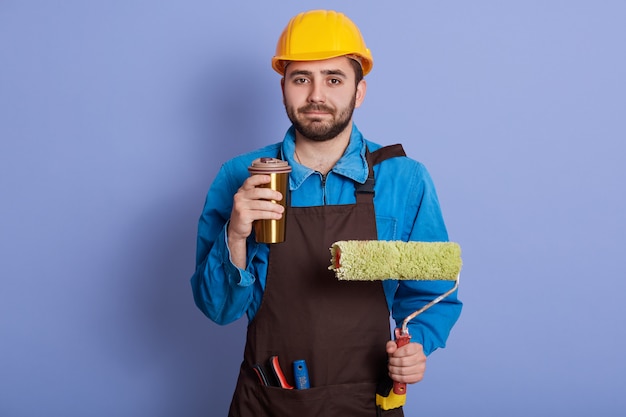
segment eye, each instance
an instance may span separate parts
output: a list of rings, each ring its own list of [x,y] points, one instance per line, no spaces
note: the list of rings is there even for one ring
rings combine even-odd
[[[293,83],[298,85],[302,84],[306,84],[308,81],[308,79],[303,77],[299,77],[301,78],[295,78],[293,79]]]
[[[342,83],[342,80],[337,78],[333,78],[329,79],[329,84],[334,85],[338,85]]]

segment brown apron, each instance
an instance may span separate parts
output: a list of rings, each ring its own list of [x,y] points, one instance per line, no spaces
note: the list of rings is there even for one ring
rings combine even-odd
[[[389,312],[381,281],[361,282],[338,281],[328,267],[331,263],[329,247],[337,240],[364,240],[377,239],[373,195],[373,165],[388,158],[405,154],[400,145],[396,145],[368,153],[369,179],[364,185],[357,184],[357,202],[353,205],[330,205],[310,207],[290,207],[287,214],[286,243],[271,245],[266,286],[261,306],[254,320],[249,324],[243,362],[229,413],[230,417],[372,417],[378,415],[375,400],[376,385],[387,373],[387,357],[385,346],[390,337]],[[302,390],[264,386],[252,368],[256,364],[266,365],[270,357],[277,356],[287,381],[294,386],[293,361],[305,359],[309,372],[310,388]],[[390,417],[403,417],[402,409],[398,408],[381,414]]]

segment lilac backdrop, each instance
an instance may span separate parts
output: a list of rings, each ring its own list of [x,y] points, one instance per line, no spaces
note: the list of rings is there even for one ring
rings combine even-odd
[[[242,351],[245,322],[221,328],[206,320],[194,306],[188,281],[193,270],[196,223],[206,192],[220,164],[231,156],[281,139],[287,124],[281,102],[278,77],[268,66],[277,37],[290,16],[317,7],[343,10],[359,25],[376,60],[364,106],[356,112],[356,122],[368,138],[384,144],[403,142],[409,155],[425,163],[436,181],[451,237],[463,245],[464,266],[461,296],[467,306],[445,349],[431,355],[425,381],[409,388],[407,415],[529,416],[614,416],[626,413],[623,376],[626,372],[623,257],[625,250],[624,154],[626,101],[625,3],[621,1],[362,1],[163,1],[4,1],[0,7],[0,416],[151,417],[226,415]]]

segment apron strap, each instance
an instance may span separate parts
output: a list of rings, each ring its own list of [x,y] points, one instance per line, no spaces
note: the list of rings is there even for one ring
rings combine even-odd
[[[374,187],[375,183],[373,167],[378,164],[388,159],[395,157],[406,156],[406,154],[401,144],[397,144],[393,145],[389,145],[372,152],[366,147],[366,158],[368,165],[368,177],[364,184],[356,184],[356,196],[358,201],[373,199],[374,193]]]
[[[403,148],[402,144],[395,144],[393,145],[388,145],[380,148],[373,152],[370,152],[366,145],[366,158],[368,165],[368,177],[364,184],[357,183],[356,188],[356,192],[357,200],[362,200],[358,196],[362,194],[370,195],[373,199],[375,181],[374,177],[373,166],[374,166],[390,158],[396,157],[407,156]],[[279,148],[277,156],[278,159],[283,159],[282,154],[282,148]]]

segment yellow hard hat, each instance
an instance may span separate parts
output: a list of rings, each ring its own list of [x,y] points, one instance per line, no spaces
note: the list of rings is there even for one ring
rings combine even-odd
[[[362,36],[358,28],[348,17],[341,13],[327,10],[313,10],[301,13],[291,19],[282,33],[277,44],[276,53],[272,60],[272,66],[279,74],[284,75],[285,67],[285,61],[307,61],[322,60],[347,55],[355,56],[361,64],[364,76],[369,73],[373,65],[373,59],[370,51],[366,46]]]

